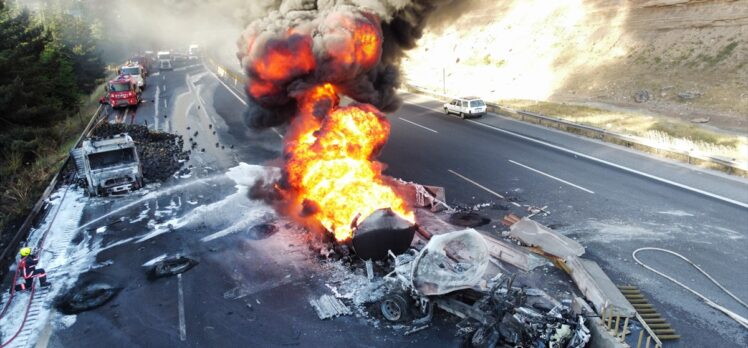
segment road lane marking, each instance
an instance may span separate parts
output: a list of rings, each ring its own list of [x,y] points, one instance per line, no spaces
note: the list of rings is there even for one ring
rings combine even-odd
[[[185,321],[184,300],[182,276],[181,273],[177,275],[178,277],[178,303],[179,317],[180,341],[186,341],[186,325]]]
[[[450,169],[448,169],[449,172],[478,187],[482,189],[503,200],[509,201],[504,197],[504,196],[482,185],[475,181],[456,172]],[[522,205],[515,202],[509,202],[518,207]]]
[[[409,120],[398,117],[399,119],[403,121],[430,131],[434,133],[438,133],[438,131],[432,129]]]
[[[689,191],[745,208],[748,208],[748,204],[696,188],[643,172],[601,159],[572,150],[519,134],[482,123],[471,120],[467,121],[511,135],[564,152],[612,167],[616,168],[620,170],[644,177],[680,188]]]
[[[232,94],[242,103],[246,106],[248,105],[247,102],[236,93],[235,94],[234,90],[225,83],[211,70],[206,68],[213,75],[216,80],[220,83]]]
[[[206,68],[206,70],[210,72],[216,80],[220,83],[233,95],[242,103],[246,106],[248,105],[247,102],[236,93],[234,92],[233,88],[232,88],[225,83],[211,70]],[[278,131],[276,127],[271,127],[276,134],[282,139],[284,138],[282,134]]]
[[[729,198],[670,180],[650,174],[646,173],[601,159],[559,146],[513,132],[472,120],[466,120],[466,121],[507,134],[532,142],[545,146],[579,157],[618,169],[629,173],[645,177],[649,179],[673,186],[731,204],[744,208],[748,208],[748,203],[743,202]],[[433,111],[440,114],[439,110],[416,104],[407,103],[413,106]]]
[[[284,138],[282,134],[274,127],[270,128],[282,139]]]
[[[154,100],[154,120],[155,126],[154,124],[154,129],[158,130],[158,122],[159,102],[159,95],[160,87],[159,89],[157,85],[156,88]]]
[[[571,186],[592,194],[594,194],[594,191],[592,191],[583,187],[579,186],[567,181],[551,175],[536,169],[530,167],[512,160],[509,160],[509,162],[514,164],[520,166],[537,173],[548,177]]]

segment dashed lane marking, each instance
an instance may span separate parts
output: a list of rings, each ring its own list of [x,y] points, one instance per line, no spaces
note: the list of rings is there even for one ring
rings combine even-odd
[[[177,275],[178,279],[178,303],[179,319],[180,341],[186,341],[186,325],[185,320],[184,299],[183,284],[182,277],[181,273]]]
[[[591,194],[594,194],[594,191],[585,188],[574,184],[568,181],[559,178],[549,174],[533,168],[517,162],[512,160],[509,160],[509,162],[514,164],[525,168],[529,170],[545,176],[563,183],[576,188],[582,190]]]
[[[222,81],[214,72],[209,69],[206,68],[220,84],[221,84],[233,95],[243,104],[246,106],[248,105],[247,102],[236,93],[234,92],[233,88],[232,88]],[[283,135],[274,127],[272,127],[272,130],[282,139],[283,139]]]
[[[274,127],[272,127],[272,130],[282,139],[284,138],[282,134]]]
[[[739,201],[683,184],[627,167],[585,154],[540,140],[536,139],[517,133],[472,120],[465,120],[477,125],[495,130],[525,140],[548,147],[579,157],[605,165],[633,174],[645,177],[649,179],[680,188],[685,190],[744,208],[748,208],[748,203]],[[424,109],[430,110],[439,113],[439,110],[416,104],[410,103],[408,104]]]
[[[460,174],[453,170],[449,169],[447,170],[454,175],[459,177],[464,180],[482,189],[499,198],[503,200],[507,200],[504,196],[490,189],[471,179]],[[512,204],[519,207],[521,205],[515,202],[509,202]]]
[[[438,133],[439,132],[435,130],[428,127],[424,126],[412,121],[399,117],[399,119],[403,121],[411,124],[421,128],[425,129],[434,133]]]

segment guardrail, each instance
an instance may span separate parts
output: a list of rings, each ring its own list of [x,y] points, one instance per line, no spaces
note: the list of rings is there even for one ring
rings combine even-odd
[[[16,252],[19,248],[19,243],[25,238],[34,222],[37,218],[49,196],[57,186],[61,179],[63,171],[71,163],[71,157],[69,154],[52,179],[26,218],[4,250],[0,254],[0,280],[11,262],[15,260],[15,256]],[[74,148],[80,145],[82,141],[91,131],[104,110],[107,109],[101,104],[94,113],[88,123],[75,143]]]
[[[634,148],[647,152],[666,156],[664,157],[679,159],[690,164],[705,164],[710,165],[728,173],[741,176],[748,177],[748,164],[733,161],[695,152],[682,150],[656,144],[649,143],[643,138],[619,133],[595,127],[585,125],[558,118],[522,110],[516,110],[493,103],[487,103],[488,111],[512,117],[524,121],[552,127],[607,142]],[[434,97],[441,100],[453,99],[453,97],[431,91],[423,87],[405,82],[405,87],[409,90]]]
[[[207,60],[215,69],[216,75],[222,78],[228,78],[234,82],[235,86],[240,83],[245,84],[247,77],[241,73],[216,62],[214,59],[209,57]]]

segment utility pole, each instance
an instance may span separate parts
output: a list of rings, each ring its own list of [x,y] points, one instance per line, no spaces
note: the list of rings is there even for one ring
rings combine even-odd
[[[443,67],[443,94],[446,95],[446,69],[447,68]]]

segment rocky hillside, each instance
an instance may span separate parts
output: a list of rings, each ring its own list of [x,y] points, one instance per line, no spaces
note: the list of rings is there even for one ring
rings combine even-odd
[[[548,100],[592,104],[598,107],[622,108],[677,117],[684,120],[709,119],[709,125],[745,134],[748,130],[748,0],[514,0],[510,1],[466,0],[433,19],[428,31],[402,65],[412,83],[453,94],[475,94],[491,100],[512,99]]]

